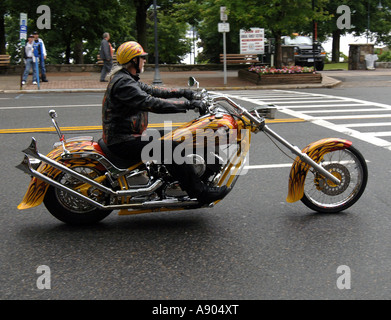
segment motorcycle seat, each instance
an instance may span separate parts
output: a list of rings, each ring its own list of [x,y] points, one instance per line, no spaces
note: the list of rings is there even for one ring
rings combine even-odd
[[[132,159],[128,159],[122,158],[115,154],[111,151],[110,150],[105,143],[101,137],[98,141],[98,144],[104,154],[110,162],[118,168],[121,169],[126,169],[138,163],[138,162]]]

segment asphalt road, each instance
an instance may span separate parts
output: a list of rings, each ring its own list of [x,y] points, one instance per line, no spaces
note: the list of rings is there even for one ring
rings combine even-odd
[[[183,212],[172,212],[120,217],[115,212],[98,225],[91,227],[71,227],[63,224],[51,216],[43,205],[27,211],[18,211],[16,207],[21,200],[30,178],[14,167],[22,160],[22,149],[27,147],[32,136],[36,137],[41,154],[48,152],[57,138],[56,133],[0,133],[1,162],[0,183],[1,214],[0,235],[1,278],[0,299],[130,299],[134,300],[149,299],[175,300],[214,299],[250,300],[280,299],[389,299],[391,283],[391,251],[389,232],[391,223],[389,190],[391,150],[326,126],[318,125],[316,121],[270,124],[271,128],[301,148],[320,138],[334,136],[351,139],[367,160],[370,174],[367,189],[359,202],[345,212],[338,214],[316,214],[301,203],[286,204],[289,165],[293,161],[286,156],[263,134],[253,136],[249,165],[273,165],[268,169],[252,169],[239,179],[234,189],[227,198],[212,209],[202,209]],[[100,126],[100,94],[33,94],[28,95],[2,95],[0,101],[1,129],[30,128],[45,128],[51,125],[47,111],[53,107],[57,112],[62,127]],[[335,95],[387,104],[391,95],[388,88],[352,88],[319,90],[300,90],[296,92]],[[49,267],[51,276],[50,289],[37,289],[40,274],[36,271],[40,265]],[[348,266],[351,273],[351,289],[339,289],[337,284],[342,274],[338,272],[340,266]],[[77,128],[65,135],[89,135],[100,136],[100,130],[85,131]],[[174,122],[189,120],[194,116],[191,112],[185,115],[166,117]],[[149,123],[160,123],[166,119],[153,114]],[[251,92],[252,96],[241,103],[250,107],[257,92]],[[276,118],[290,118],[290,114],[279,111]],[[344,123],[357,123],[363,119],[343,119]],[[377,118],[373,121],[385,122],[390,120]],[[235,96],[239,92],[228,92]],[[334,123],[342,120],[328,120]]]

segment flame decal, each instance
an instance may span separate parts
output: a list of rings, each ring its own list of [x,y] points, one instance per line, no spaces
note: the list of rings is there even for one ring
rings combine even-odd
[[[31,180],[26,193],[22,201],[17,208],[20,210],[31,208],[40,205],[42,202],[49,186],[46,182],[45,182],[34,177]],[[67,150],[71,152],[97,152],[98,148],[95,149],[96,143],[89,141],[75,141],[73,142],[66,143]],[[37,171],[54,180],[61,172],[61,171],[47,164],[42,162],[38,168]],[[73,159],[62,164],[69,166],[90,166],[92,167],[98,164],[87,158],[81,158],[79,159]],[[62,146],[61,146],[54,149],[48,153],[47,157],[54,160],[59,161],[63,152]]]
[[[219,139],[216,139],[217,136],[223,136],[227,135],[227,141],[228,143],[233,141],[237,134],[237,131],[240,130],[238,122],[230,115],[224,115],[222,119],[215,119],[215,115],[213,115],[197,120],[197,119],[187,123],[179,128],[176,129],[162,137],[162,140],[168,140],[179,141],[184,140],[181,138],[185,138],[184,142],[187,143],[191,142],[197,148],[197,139],[197,134],[201,134],[203,138],[206,138],[206,145],[210,144],[217,145],[221,142]]]
[[[299,157],[297,157],[291,169],[289,177],[289,184],[288,195],[286,201],[291,203],[299,200],[303,197],[304,193],[304,182],[308,171],[310,166],[301,161]],[[333,138],[327,138],[316,141],[310,144],[301,151],[307,154],[313,160],[318,163],[322,160],[325,154],[333,151],[345,149],[352,145],[352,142],[343,139]]]

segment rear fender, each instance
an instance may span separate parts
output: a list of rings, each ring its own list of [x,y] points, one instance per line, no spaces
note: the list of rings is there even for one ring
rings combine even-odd
[[[22,201],[17,208],[20,210],[36,207],[42,203],[49,186],[46,182],[33,177],[30,182],[26,193]],[[89,141],[74,141],[66,144],[66,149],[70,152],[94,152],[98,153],[95,149],[95,142]],[[54,180],[61,172],[61,171],[43,162],[42,162],[36,170]],[[64,165],[73,166],[97,166],[97,163],[91,159],[85,158],[78,158],[63,162]],[[47,157],[60,162],[62,158],[63,149],[61,145],[50,151]]]
[[[298,156],[294,162],[291,169],[289,177],[288,195],[286,201],[290,203],[296,202],[302,198],[304,194],[304,182],[310,166],[302,161]],[[334,138],[326,138],[314,142],[305,147],[302,152],[307,154],[311,159],[318,163],[322,160],[325,154],[333,151],[345,149],[352,145],[352,142],[344,139]]]

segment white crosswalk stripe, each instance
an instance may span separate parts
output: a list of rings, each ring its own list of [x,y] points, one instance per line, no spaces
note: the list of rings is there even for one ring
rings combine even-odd
[[[234,99],[238,99],[256,104],[272,104],[276,106],[280,112],[284,113],[291,116],[304,119],[313,123],[362,140],[381,147],[391,150],[391,139],[386,139],[391,136],[388,126],[391,126],[391,105],[361,100],[352,98],[313,93],[290,91],[285,90],[253,91],[244,90],[232,92],[227,91],[222,93]],[[379,119],[384,119],[380,123]],[[365,128],[370,128],[371,132]]]

